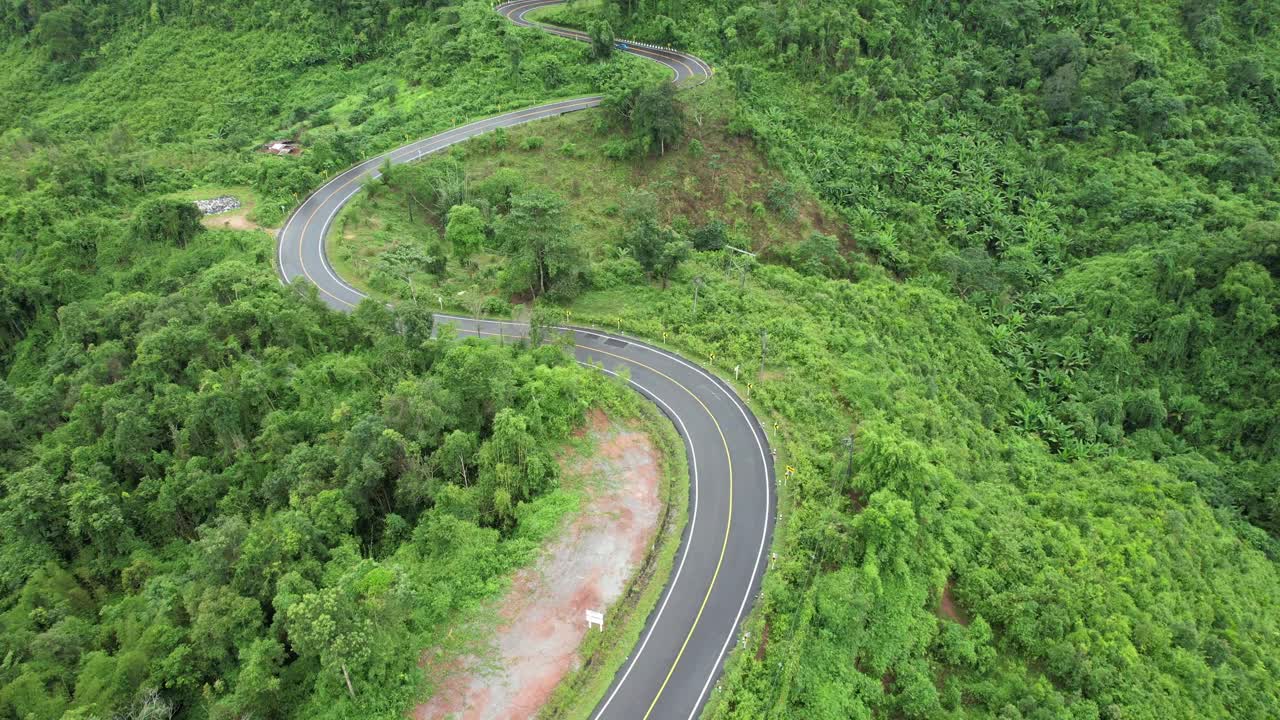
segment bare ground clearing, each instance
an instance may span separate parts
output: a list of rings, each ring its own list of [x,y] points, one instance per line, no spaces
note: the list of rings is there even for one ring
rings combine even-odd
[[[255,230],[269,231],[248,218],[249,208],[241,208],[233,211],[203,217],[200,222],[206,227],[212,229]]]
[[[594,452],[586,456],[570,452],[560,461],[565,476],[583,478],[583,507],[531,566],[516,573],[509,591],[493,607],[499,624],[491,640],[488,656],[424,662],[428,675],[436,678],[438,690],[430,700],[414,709],[413,718],[459,718],[463,720],[498,720],[533,717],[564,676],[579,665],[578,648],[586,632],[585,610],[605,610],[622,595],[629,579],[642,563],[661,515],[659,454],[648,435],[611,421],[601,413],[592,412],[587,429]]]

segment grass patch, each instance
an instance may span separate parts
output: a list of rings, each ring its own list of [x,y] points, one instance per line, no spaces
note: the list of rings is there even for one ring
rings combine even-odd
[[[225,196],[233,196],[239,201],[240,207],[230,211],[203,217],[201,222],[206,228],[213,229],[246,230],[274,233],[275,228],[260,224],[258,212],[260,197],[251,187],[242,185],[203,185],[171,193],[167,197],[189,201],[205,200]],[[272,212],[270,220],[276,216]]]
[[[603,3],[598,0],[572,0],[562,5],[539,7],[525,14],[526,18],[537,22],[565,27],[585,30],[585,24],[583,18],[593,16],[603,8]]]
[[[379,256],[402,243],[441,248],[447,208],[438,203],[439,178],[451,172],[463,174],[466,201],[490,204],[497,219],[505,191],[540,186],[552,190],[565,200],[571,231],[592,266],[592,287],[598,291],[617,284],[608,267],[621,256],[620,244],[627,229],[624,210],[628,195],[637,189],[652,193],[657,199],[660,221],[683,234],[716,221],[724,224],[730,243],[768,256],[816,233],[837,237],[845,247],[853,245],[846,228],[808,192],[791,184],[756,148],[751,139],[734,134],[723,108],[729,105],[727,84],[715,82],[682,93],[687,115],[685,139],[662,155],[620,160],[609,157],[618,136],[601,110],[579,112],[485,135],[397,170],[392,182],[350,203],[332,226],[327,242],[334,267],[350,282],[387,300],[409,295],[406,282],[380,277]],[[447,308],[459,292],[515,300],[498,292],[498,277],[506,259],[492,247],[464,262],[451,255],[442,274],[416,273],[412,282],[419,297],[441,298]],[[453,301],[456,308],[465,310],[467,302]]]

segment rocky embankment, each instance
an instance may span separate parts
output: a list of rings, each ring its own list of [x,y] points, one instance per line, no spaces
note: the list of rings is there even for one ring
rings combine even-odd
[[[212,215],[227,212],[241,207],[240,203],[234,196],[223,196],[207,200],[198,200],[194,203],[201,212],[205,215]]]

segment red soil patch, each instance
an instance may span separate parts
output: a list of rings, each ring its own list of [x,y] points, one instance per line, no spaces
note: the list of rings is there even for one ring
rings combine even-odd
[[[954,580],[949,579],[943,590],[939,605],[936,612],[940,616],[954,621],[964,626],[968,626],[971,620],[959,605],[955,601],[953,593]]]
[[[599,435],[606,433],[610,428],[611,424],[609,419],[603,411],[593,408],[587,414],[585,424],[573,432],[574,438],[583,438],[589,432]],[[579,473],[584,471],[590,473],[589,467],[584,467],[580,466],[572,470]]]
[[[585,610],[604,611],[609,623],[609,606],[621,596],[631,575],[641,566],[657,527],[660,513],[658,453],[647,435],[615,425],[600,411],[588,415],[587,430],[595,439],[596,455],[589,457],[564,454],[560,463],[565,474],[596,478],[585,483],[583,510],[546,547],[540,558],[514,576],[509,592],[492,608],[499,623],[485,658],[423,659],[423,667],[438,686],[432,698],[414,709],[413,718],[460,718],[464,720],[500,720],[532,717],[548,699],[561,679],[580,664],[578,648],[586,633]]]

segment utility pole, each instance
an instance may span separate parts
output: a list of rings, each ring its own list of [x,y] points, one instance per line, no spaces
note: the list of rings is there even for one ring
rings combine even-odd
[[[699,289],[704,283],[702,276],[695,276],[692,281],[694,289],[693,303],[692,312],[695,317],[697,313],[697,306]]]
[[[766,364],[767,342],[767,331],[763,330],[761,332],[761,363],[760,372],[764,373]]]
[[[740,291],[745,289],[746,275],[749,265],[753,263],[756,257],[755,253],[734,247],[726,245],[724,249],[740,254],[743,259],[739,262],[733,262],[731,259],[731,263],[737,266],[740,272]]]

